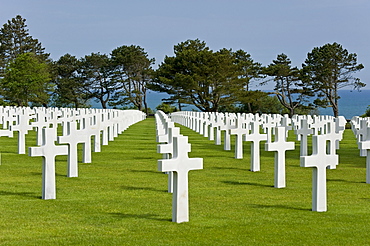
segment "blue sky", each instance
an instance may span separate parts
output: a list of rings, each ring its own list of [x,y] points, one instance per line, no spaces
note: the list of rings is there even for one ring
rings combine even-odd
[[[287,54],[294,66],[300,67],[312,48],[335,42],[339,43],[351,53],[357,53],[359,62],[364,64],[365,68],[356,75],[369,85],[365,88],[370,90],[370,58],[369,54],[370,38],[370,0],[311,0],[307,1],[291,0],[189,0],[185,1],[175,0],[88,0],[20,0],[14,1],[0,0],[0,26],[19,14],[25,19],[32,36],[40,41],[54,60],[67,53],[80,57],[95,52],[99,52],[109,54],[113,49],[122,45],[139,45],[147,51],[150,57],[154,57],[157,65],[161,63],[165,55],[173,56],[173,46],[188,39],[199,39],[205,41],[212,50],[218,50],[222,48],[242,49],[251,54],[255,61],[267,65],[281,53]],[[261,89],[269,89],[268,86]]]

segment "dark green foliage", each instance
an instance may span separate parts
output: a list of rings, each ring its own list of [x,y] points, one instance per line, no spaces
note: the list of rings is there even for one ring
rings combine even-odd
[[[243,51],[232,52],[232,50],[224,49],[214,52],[207,47],[205,42],[197,40],[189,40],[175,45],[174,49],[175,57],[170,57],[166,56],[163,63],[158,67],[156,75],[156,79],[150,88],[154,90],[167,93],[171,95],[168,101],[179,104],[183,103],[195,105],[200,111],[217,111],[221,108],[231,107],[239,101],[245,90],[247,90],[251,79],[257,77],[259,64],[253,62],[249,55]]]
[[[52,89],[50,69],[49,65],[45,62],[40,60],[37,56],[32,53],[24,53],[19,55],[9,63],[5,70],[4,78],[0,80],[1,90],[1,94],[9,104],[20,106],[27,106],[31,103],[36,106],[47,106]]]
[[[87,94],[91,97],[96,98],[97,101],[100,102],[103,109],[106,109],[111,98],[119,87],[117,84],[117,82],[112,79],[113,73],[113,67],[111,59],[107,55],[98,53],[92,53],[88,55],[81,59],[80,71],[82,78],[84,88],[87,88]]]
[[[160,110],[167,114],[178,111],[178,109],[174,106],[168,103],[162,102],[164,103],[162,103],[156,107],[156,110]]]
[[[291,62],[287,55],[283,54],[279,54],[276,60],[272,60],[274,61],[264,69],[264,73],[269,76],[273,77],[273,81],[275,82],[274,93],[281,104],[281,105],[287,109],[290,116],[296,114],[299,109],[306,108],[311,109],[313,105],[303,105],[308,102],[308,96],[312,96],[311,92],[305,88],[300,79],[301,75],[301,71],[296,67],[291,67]]]
[[[60,107],[72,107],[77,108],[89,106],[87,104],[88,99],[91,98],[91,94],[89,90],[89,85],[83,80],[81,75],[79,72],[81,68],[81,61],[76,58],[77,57],[66,54],[61,57],[54,63],[55,83],[56,86],[53,97],[53,106]]]
[[[141,46],[130,45],[132,46],[122,46],[112,50],[111,59],[113,67],[112,81],[117,85],[118,90],[115,91],[112,102],[108,105],[115,106],[127,104],[132,104],[139,110],[145,109],[146,113],[148,113],[148,108],[146,99],[148,86],[152,79],[153,73],[152,65],[154,64],[155,59],[149,59],[147,54]]]
[[[354,89],[363,87],[365,84],[361,82],[359,78],[353,77],[353,73],[361,70],[365,67],[361,64],[357,64],[357,55],[354,53],[350,53],[339,44],[337,42],[332,44],[327,44],[321,47],[316,47],[308,54],[304,64],[303,65],[303,81],[308,89],[317,93],[318,99],[315,100],[316,105],[323,107],[327,106],[332,107],[335,118],[338,116],[338,102],[339,98],[338,94],[338,90],[347,86],[352,86]]]
[[[242,102],[237,111],[237,112],[244,113],[257,113],[280,114],[284,114],[288,112],[281,104],[277,98],[276,96],[272,96],[268,93],[257,90],[255,91],[249,91],[245,92],[245,96],[243,98]]]
[[[1,92],[3,104],[8,105],[29,106],[29,103],[36,106],[45,106],[49,103],[49,99],[52,88],[50,82],[51,78],[50,69],[50,61],[48,60],[49,54],[45,53],[41,43],[36,39],[29,35],[25,19],[18,15],[5,23],[0,30],[0,74]]]
[[[19,55],[26,53],[32,53],[39,57],[40,61],[46,61],[50,55],[44,52],[45,48],[43,48],[40,42],[36,39],[29,35],[26,23],[26,19],[22,18],[19,14],[15,18],[13,18],[3,25],[3,26],[0,30],[0,78],[4,77],[4,71],[6,67],[9,63],[14,61]]]

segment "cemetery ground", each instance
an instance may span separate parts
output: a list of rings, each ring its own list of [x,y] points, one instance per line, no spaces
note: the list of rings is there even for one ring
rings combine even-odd
[[[167,175],[157,171],[157,162],[162,156],[156,152],[155,118],[149,118],[130,127],[107,146],[102,146],[102,152],[92,154],[92,164],[81,163],[81,150],[79,154],[79,178],[66,178],[67,167],[66,156],[58,156],[56,160],[56,176],[57,196],[55,200],[41,200],[41,157],[31,157],[17,154],[17,132],[13,138],[0,137],[1,162],[0,169],[0,245],[7,245],[277,245],[369,245],[370,201],[370,185],[365,183],[365,157],[360,157],[355,138],[351,130],[346,130],[338,151],[340,163],[335,170],[327,170],[328,211],[321,213],[311,211],[312,169],[300,167],[298,140],[294,151],[286,151],[287,188],[274,188],[274,153],[264,151],[264,141],[261,145],[261,172],[250,172],[250,142],[244,142],[244,159],[234,159],[234,144],[231,151],[224,151],[222,147],[181,125],[181,134],[188,136],[192,149],[188,156],[203,158],[204,170],[189,171],[190,222],[178,224],[171,222],[172,194],[167,192]],[[32,131],[26,137],[28,147],[35,146],[36,134]],[[294,133],[290,132],[289,141],[295,141]]]

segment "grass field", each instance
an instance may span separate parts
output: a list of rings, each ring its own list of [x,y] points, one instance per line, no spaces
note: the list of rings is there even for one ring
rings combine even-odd
[[[186,128],[181,127],[181,133],[188,136],[193,149],[189,157],[201,157],[204,161],[204,170],[189,171],[190,222],[178,224],[171,222],[171,209],[172,195],[167,192],[167,175],[157,172],[157,161],[162,156],[156,153],[155,130],[155,123],[152,117],[132,126],[107,146],[102,146],[102,153],[93,153],[91,164],[79,164],[79,178],[66,178],[66,156],[57,157],[56,169],[57,200],[41,200],[41,157],[31,157],[17,154],[17,135],[12,138],[0,137],[1,162],[0,169],[0,245],[370,245],[370,185],[365,183],[365,158],[360,156],[352,131],[346,129],[339,153],[340,163],[335,170],[327,170],[328,211],[324,213],[311,212],[311,187],[312,169],[299,167],[299,142],[295,151],[288,151],[286,163],[287,179],[287,187],[283,189],[274,189],[273,152],[261,151],[261,172],[250,172],[250,144],[245,141],[244,160],[234,160],[234,151],[224,151],[222,146],[216,146],[213,142]],[[27,147],[34,146],[36,135],[33,131],[27,135]],[[290,139],[295,139],[292,133]]]

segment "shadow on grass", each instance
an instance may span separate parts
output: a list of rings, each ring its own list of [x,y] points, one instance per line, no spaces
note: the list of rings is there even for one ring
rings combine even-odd
[[[135,158],[133,159],[138,160],[138,159],[141,160],[158,160],[158,158],[152,157],[147,157],[139,156],[135,156]]]
[[[125,219],[126,218],[143,219],[155,220],[160,221],[164,221],[168,222],[169,220],[171,223],[172,219],[168,219],[156,218],[160,215],[152,214],[133,214],[115,213],[109,213],[109,214],[119,218]]]
[[[338,182],[353,183],[367,183],[364,181],[352,181],[341,179],[327,179],[328,182]]]
[[[228,167],[210,167],[210,169],[214,169],[225,170],[236,170],[243,171],[247,171],[247,169],[245,168]]]
[[[149,191],[162,192],[166,192],[167,194],[168,190],[161,190],[150,187],[138,187],[126,186],[122,186],[123,189],[128,190],[144,190]]]
[[[248,182],[244,182],[230,181],[221,181],[222,183],[234,185],[249,185],[253,186],[266,187],[272,188],[275,186],[271,185],[267,185],[255,183]]]
[[[149,170],[127,170],[131,172],[146,173],[151,173],[160,174],[164,174],[162,172]]]
[[[39,199],[42,197],[38,195],[35,195],[35,193],[29,192],[14,192],[4,191],[0,191],[0,196],[19,196],[35,198]]]
[[[42,173],[40,172],[32,172],[29,174],[37,176],[42,176]],[[60,174],[56,173],[55,176],[62,177],[67,177],[67,175],[65,174]]]
[[[273,208],[284,209],[293,210],[308,211],[312,211],[312,209],[302,208],[293,207],[285,205],[273,205],[257,204],[248,204],[249,206],[257,208]]]

